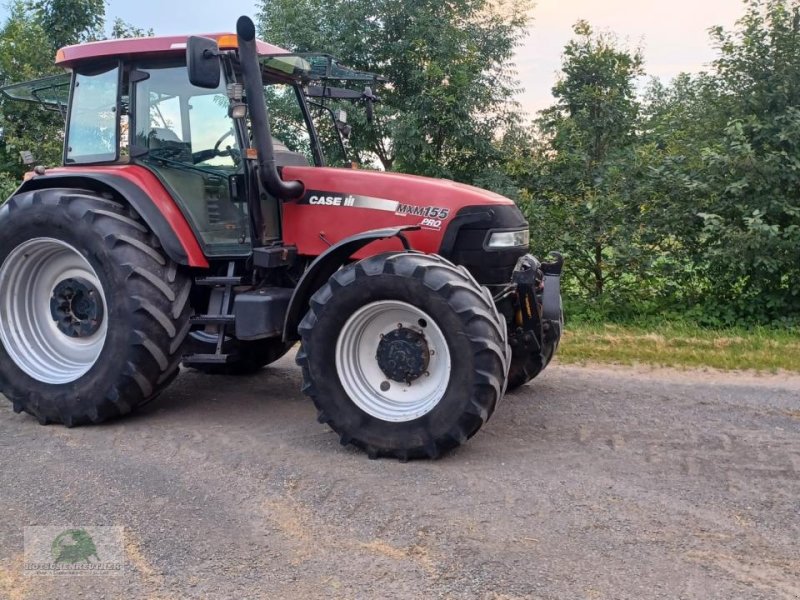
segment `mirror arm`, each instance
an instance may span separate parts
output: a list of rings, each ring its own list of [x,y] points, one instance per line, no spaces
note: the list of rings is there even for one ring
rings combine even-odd
[[[328,112],[332,119],[334,123],[334,128],[336,132],[337,137],[345,162],[349,162],[349,159],[345,144],[334,113],[331,108],[323,104],[310,100],[309,99],[308,103],[319,108],[324,110]]]
[[[327,86],[308,85],[305,94],[308,98],[322,98],[341,99],[355,101],[362,99],[364,93],[351,90]]]

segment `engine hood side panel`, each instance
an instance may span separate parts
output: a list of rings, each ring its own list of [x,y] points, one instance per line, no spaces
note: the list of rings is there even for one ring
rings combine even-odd
[[[306,190],[301,198],[283,203],[283,232],[285,243],[296,245],[301,255],[317,256],[333,244],[362,231],[399,226],[421,226],[420,230],[406,233],[413,249],[429,253],[439,253],[448,227],[461,209],[469,206],[502,207],[514,206],[513,201],[500,195],[456,182],[402,174],[346,169],[286,166],[281,170],[284,180],[301,180]],[[372,244],[354,256],[360,258],[380,252],[400,249],[398,240],[392,239]]]

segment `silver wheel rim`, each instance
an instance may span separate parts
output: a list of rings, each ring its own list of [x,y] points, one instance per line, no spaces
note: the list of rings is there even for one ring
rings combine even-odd
[[[0,341],[11,359],[24,372],[35,380],[48,384],[65,384],[77,380],[88,372],[100,356],[106,340],[108,311],[104,290],[94,269],[85,257],[74,247],[60,240],[49,238],[33,238],[21,244],[10,253],[0,268]],[[97,331],[87,337],[71,337],[60,330],[51,314],[50,300],[57,285],[70,278],[80,278],[90,283],[100,294],[105,315]]]
[[[442,399],[449,384],[451,368],[451,358],[446,339],[440,328],[428,314],[413,305],[398,301],[380,301],[364,305],[350,317],[343,327],[337,340],[335,355],[337,374],[346,393],[359,408],[373,417],[390,422],[402,422],[414,420],[432,411]],[[380,367],[376,358],[381,337],[398,328],[398,325],[423,334],[431,354],[426,374],[409,383],[389,380]]]

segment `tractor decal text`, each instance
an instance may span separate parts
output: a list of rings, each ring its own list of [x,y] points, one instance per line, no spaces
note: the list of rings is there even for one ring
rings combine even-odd
[[[446,208],[430,206],[421,206],[405,204],[399,204],[395,212],[400,215],[406,215],[419,216],[427,218],[445,220],[449,215],[450,209]]]
[[[369,209],[391,212],[399,216],[406,216],[421,217],[420,227],[431,229],[441,229],[442,224],[449,216],[451,212],[449,208],[433,206],[423,206],[401,203],[397,201],[374,197],[349,194],[345,195],[322,191],[309,190],[297,203],[309,205]]]

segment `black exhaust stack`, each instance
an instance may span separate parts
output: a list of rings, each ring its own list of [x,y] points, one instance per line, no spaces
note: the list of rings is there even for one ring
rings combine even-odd
[[[304,188],[300,181],[282,181],[276,166],[272,139],[264,93],[264,89],[258,57],[256,42],[256,33],[253,21],[248,16],[241,16],[237,22],[237,31],[240,65],[244,79],[245,91],[250,115],[252,142],[257,152],[259,177],[267,192],[279,199],[285,200],[297,198],[302,195]]]

